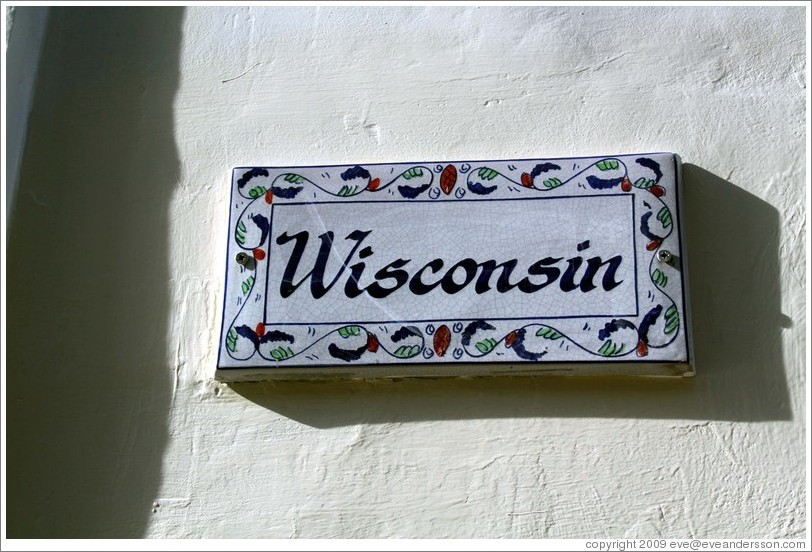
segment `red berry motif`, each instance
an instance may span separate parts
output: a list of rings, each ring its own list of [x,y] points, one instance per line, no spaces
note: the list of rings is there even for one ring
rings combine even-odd
[[[380,183],[380,178],[373,178],[369,183],[367,187],[368,191],[373,191],[377,189],[379,187]]]
[[[516,339],[517,335],[517,331],[515,330],[514,330],[507,335],[505,339],[505,346],[509,348],[513,345]]]
[[[266,256],[265,252],[260,248],[256,248],[254,249],[253,250],[253,254],[254,258],[258,261],[264,260]]]
[[[646,249],[649,251],[653,251],[657,249],[660,245],[661,244],[661,240],[652,240],[646,245]]]
[[[649,191],[654,195],[659,198],[665,195],[665,190],[664,188],[660,186],[655,184],[649,188]]]
[[[526,173],[522,173],[521,178],[521,182],[523,186],[528,187],[533,187],[532,179],[530,175],[531,174],[524,172]]]
[[[264,197],[266,203],[268,204],[272,204],[273,200],[273,194],[272,190],[267,190]]]
[[[446,325],[441,325],[434,334],[433,345],[434,350],[438,357],[443,357],[445,354],[449,346],[451,338],[451,332]]]
[[[261,322],[256,325],[255,332],[259,338],[265,335],[265,327],[264,323]]]
[[[628,177],[624,177],[623,181],[622,179],[621,187],[624,192],[629,192],[631,189],[631,183]]]
[[[376,336],[372,333],[368,333],[367,338],[367,344],[366,346],[368,351],[374,353],[378,350],[379,346],[379,342]]]
[[[642,357],[647,356],[648,352],[648,348],[646,343],[642,340],[641,339],[638,343],[636,350],[636,353],[638,357]]]
[[[442,191],[447,195],[449,195],[453,189],[456,183],[457,177],[457,172],[456,167],[452,164],[445,167],[441,174],[440,181],[440,186]]]

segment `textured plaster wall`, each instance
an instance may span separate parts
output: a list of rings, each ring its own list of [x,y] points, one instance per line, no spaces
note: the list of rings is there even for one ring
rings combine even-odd
[[[8,536],[299,537],[801,537],[805,535],[805,315],[804,14],[803,8],[279,8],[52,9],[9,241],[8,308]],[[255,164],[301,164],[554,156],[671,150],[683,156],[697,378],[685,380],[519,378],[349,383],[218,384],[212,381],[218,335],[231,166]]]

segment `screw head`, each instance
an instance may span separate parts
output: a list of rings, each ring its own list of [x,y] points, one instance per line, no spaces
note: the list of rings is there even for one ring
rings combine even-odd
[[[249,262],[249,257],[246,253],[242,252],[241,252],[236,255],[236,259],[235,259],[237,263],[243,266],[246,266]]]
[[[673,256],[671,252],[667,250],[663,249],[663,250],[658,251],[657,256],[658,261],[669,264],[673,261]]]

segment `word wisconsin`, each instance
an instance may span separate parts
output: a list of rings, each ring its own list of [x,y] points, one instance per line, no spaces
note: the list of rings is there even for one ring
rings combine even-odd
[[[312,267],[299,267],[310,240],[309,232],[303,231],[290,235],[286,231],[276,238],[276,244],[282,246],[293,243],[279,287],[280,297],[287,298],[307,288],[314,299],[320,299],[329,293],[343,278],[343,294],[350,299],[366,294],[373,298],[382,299],[396,293],[410,293],[416,296],[426,295],[436,289],[453,296],[472,285],[476,294],[496,293],[503,294],[515,289],[526,294],[532,294],[555,284],[563,293],[589,293],[596,289],[610,291],[624,282],[616,278],[623,261],[622,255],[615,255],[605,260],[597,256],[586,259],[580,254],[569,258],[546,256],[520,268],[518,259],[497,260],[493,259],[478,260],[468,257],[454,261],[438,257],[421,266],[410,259],[397,258],[374,272],[374,281],[363,287],[360,283],[367,269],[367,260],[374,256],[373,246],[364,243],[372,240],[373,230],[353,230],[344,238],[354,243],[339,267],[329,261],[335,237],[331,230],[318,235],[320,243],[318,253]],[[578,252],[589,249],[589,239],[577,245]]]

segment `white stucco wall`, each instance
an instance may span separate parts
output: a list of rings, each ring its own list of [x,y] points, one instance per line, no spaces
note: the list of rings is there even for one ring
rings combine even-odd
[[[804,8],[195,8],[179,10],[52,10],[9,240],[8,369],[8,536],[299,537],[805,537],[805,243]],[[559,156],[673,150],[683,158],[697,378],[687,380],[517,378],[349,383],[218,384],[212,380],[219,331],[230,170],[232,166]]]

